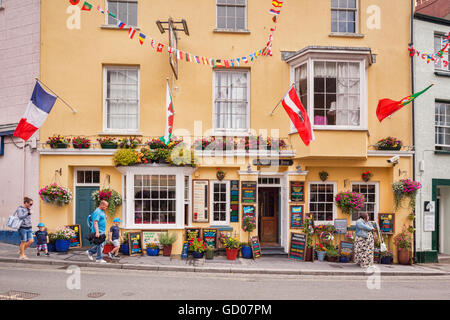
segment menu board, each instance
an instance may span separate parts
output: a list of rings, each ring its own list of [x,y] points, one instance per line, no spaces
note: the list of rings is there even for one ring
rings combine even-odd
[[[335,219],[334,221],[334,225],[337,234],[346,234],[347,232],[347,220],[345,219]]]
[[[303,202],[304,200],[304,182],[300,181],[290,181],[290,201],[295,202]]]
[[[239,222],[239,180],[234,180],[230,181],[230,209],[230,222]]]
[[[209,180],[193,180],[193,222],[208,222],[208,190]]]
[[[185,241],[189,241],[195,238],[201,238],[201,229],[199,228],[190,228],[185,230]]]
[[[290,208],[290,228],[294,229],[299,228],[303,228],[303,205],[291,205]]]
[[[244,223],[245,218],[251,218],[254,224],[256,223],[255,206],[253,205],[244,205],[243,208],[243,216],[242,223]]]
[[[307,239],[307,235],[306,234],[294,233],[291,232],[291,237],[290,242],[289,253],[288,257],[294,259],[302,261],[305,261],[305,255]]]
[[[203,228],[202,231],[202,235],[203,241],[208,245],[206,246],[211,246],[215,248],[216,248],[217,244],[217,229],[207,228]]]
[[[81,226],[78,224],[74,225],[67,225],[66,227],[71,229],[75,232],[75,236],[73,236],[70,240],[70,247],[81,247]]]
[[[340,244],[340,249],[339,253],[341,254],[343,252],[347,252],[351,255],[350,256],[352,255],[354,245],[353,242],[343,241],[341,241]]]
[[[130,256],[137,255],[141,255],[143,254],[142,245],[142,232],[138,231],[140,232],[128,232],[129,244],[129,252]]]
[[[253,256],[254,259],[257,258],[261,257],[261,250],[258,236],[254,236],[252,237],[251,238],[251,244]]]
[[[394,234],[395,227],[395,215],[392,213],[383,214],[385,213],[379,213],[379,223],[380,231],[385,234]]]
[[[154,243],[159,245],[161,249],[161,247],[162,247],[159,242],[159,237],[162,233],[166,233],[169,231],[143,231],[142,234],[143,249],[147,247],[147,244]]]
[[[256,181],[248,181],[246,182],[242,182],[241,187],[242,191],[242,202],[245,203],[255,203],[256,201],[256,191],[257,185]]]

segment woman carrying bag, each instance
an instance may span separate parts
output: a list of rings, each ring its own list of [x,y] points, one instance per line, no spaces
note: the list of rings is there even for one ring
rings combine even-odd
[[[354,259],[355,263],[359,265],[363,268],[367,268],[373,265],[374,255],[374,241],[373,230],[375,230],[374,226],[375,222],[371,223],[369,222],[369,218],[367,213],[363,212],[360,216],[356,223],[356,233],[355,242]]]

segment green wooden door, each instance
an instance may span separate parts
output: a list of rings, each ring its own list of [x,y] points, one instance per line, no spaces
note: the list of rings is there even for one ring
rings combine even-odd
[[[100,190],[98,187],[76,187],[76,224],[80,224],[81,228],[82,246],[89,246],[90,242],[85,238],[90,231],[87,225],[87,218],[95,209],[94,205],[94,201],[91,195],[94,191]]]

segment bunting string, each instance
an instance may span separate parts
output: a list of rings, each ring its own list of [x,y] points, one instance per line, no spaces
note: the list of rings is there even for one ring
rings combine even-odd
[[[444,40],[443,38],[444,47],[439,50],[438,52],[431,54],[427,52],[420,51],[416,49],[411,45],[409,46],[408,51],[410,52],[410,56],[412,57],[416,56],[427,62],[427,64],[431,62],[432,61],[436,64],[437,64],[442,61],[442,64],[444,68],[448,68],[450,62],[449,60],[444,58],[444,54],[449,52],[450,42],[450,31],[447,36],[446,35]]]
[[[142,46],[146,40],[149,43],[152,49],[159,53],[166,51],[168,54],[173,56],[179,61],[183,61],[195,63],[212,67],[223,67],[228,68],[238,66],[242,64],[247,64],[253,62],[261,56],[272,56],[272,46],[277,20],[281,12],[283,2],[276,0],[272,0],[272,7],[269,11],[269,13],[274,16],[272,18],[273,24],[270,30],[269,36],[264,48],[253,52],[242,57],[227,59],[222,59],[208,58],[204,56],[200,56],[171,47],[152,38],[140,32],[131,26],[128,26],[117,18],[116,14],[102,8],[98,5],[96,10],[100,13],[109,15],[117,21],[117,27],[120,29],[128,28],[128,35],[129,39],[133,39],[136,37]],[[90,12],[94,6],[87,1],[83,2],[81,10],[83,11]],[[81,0],[69,0],[72,5],[78,5]]]

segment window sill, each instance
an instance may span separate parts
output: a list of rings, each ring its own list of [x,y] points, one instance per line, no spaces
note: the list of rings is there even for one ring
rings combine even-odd
[[[450,155],[450,151],[436,150],[433,152],[436,154],[446,155]]]
[[[118,30],[129,30],[130,28],[130,26],[128,26],[128,25],[121,29],[116,25],[101,25],[100,27],[101,29]],[[135,26],[131,26],[132,27],[136,30],[140,31],[140,28]]]
[[[213,30],[213,33],[219,33],[236,34],[251,34],[250,30],[240,29],[219,29],[217,28]]]
[[[231,226],[227,225],[210,225],[210,228],[215,228],[219,230],[217,231],[231,231],[234,229]]]
[[[125,131],[104,131],[97,134],[100,136],[109,136],[113,135],[118,136],[142,136],[144,135],[140,132],[136,131],[123,132]]]
[[[245,130],[246,131],[225,131],[215,130],[211,136],[214,137],[246,137],[251,135],[251,133]]]
[[[450,71],[436,71],[434,72],[436,76],[449,77],[450,77]]]
[[[353,38],[364,38],[365,36],[364,34],[352,33],[333,33],[333,32],[328,35],[330,37],[336,37]]]

